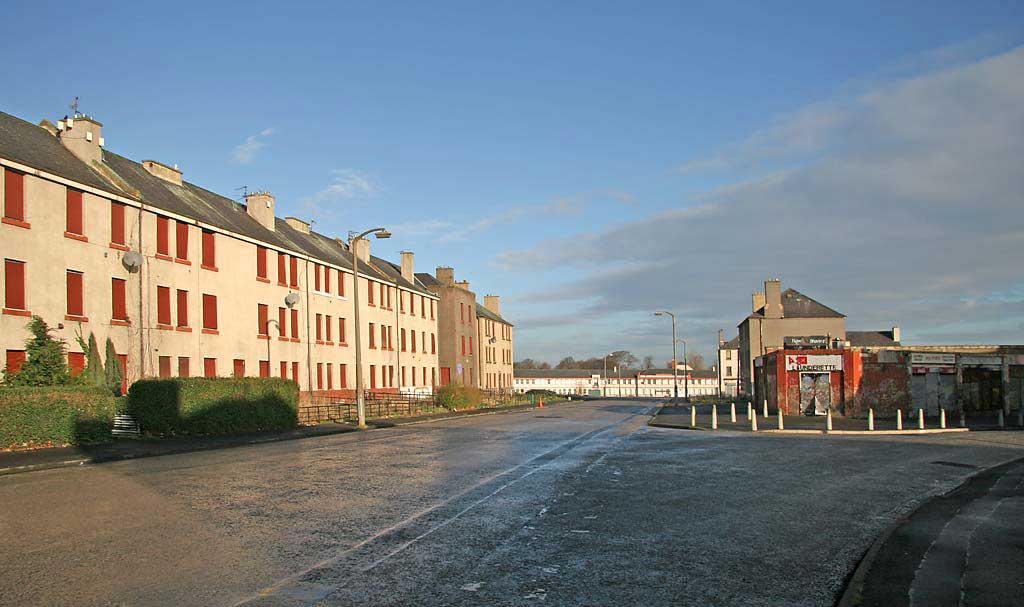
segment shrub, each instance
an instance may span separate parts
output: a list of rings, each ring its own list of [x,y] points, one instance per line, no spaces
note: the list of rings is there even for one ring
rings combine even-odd
[[[26,328],[34,335],[25,342],[27,358],[17,373],[8,373],[5,368],[5,382],[12,386],[51,386],[66,385],[72,381],[64,357],[66,343],[52,336],[52,331],[42,318],[34,315]]]
[[[437,405],[448,409],[466,408],[479,406],[483,400],[483,396],[479,389],[473,387],[460,384],[451,384],[441,387],[435,394],[435,400]]]
[[[143,431],[161,434],[175,433],[188,434],[227,434],[294,427],[297,423],[298,387],[294,382],[279,378],[183,378],[136,381],[128,392],[127,412],[135,418]]]
[[[0,389],[0,447],[45,446],[102,442],[110,439],[115,406],[113,397],[107,389],[79,387],[21,387],[9,386]]]
[[[108,337],[106,343],[106,353],[105,382],[107,387],[115,396],[121,396],[124,382],[124,370],[122,364],[117,356],[115,347],[111,339]]]
[[[86,355],[87,361],[86,368],[83,374],[96,386],[105,386],[105,374],[97,343],[96,338],[94,333],[90,333],[86,348]]]

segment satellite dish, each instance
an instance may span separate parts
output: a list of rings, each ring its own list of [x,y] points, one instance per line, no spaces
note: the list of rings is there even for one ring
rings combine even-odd
[[[300,296],[296,293],[291,293],[286,296],[285,301],[286,305],[290,308],[295,306],[300,300]]]
[[[137,272],[141,267],[143,259],[142,255],[136,251],[127,251],[122,256],[121,260],[124,267],[130,272]]]

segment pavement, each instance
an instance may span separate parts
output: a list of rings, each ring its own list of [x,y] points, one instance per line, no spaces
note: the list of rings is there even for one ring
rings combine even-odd
[[[5,558],[0,559],[0,605],[469,605],[752,605],[832,606],[842,595],[848,580],[876,539],[936,497],[948,494],[981,471],[1024,457],[1024,432],[998,432],[908,436],[753,435],[743,432],[704,432],[648,427],[656,406],[649,402],[593,401],[501,415],[474,416],[361,432],[0,476],[0,537],[4,538]]]
[[[712,430],[712,405],[696,405],[697,412],[696,427],[691,424],[691,406],[686,403],[663,407],[651,424],[656,426]],[[995,413],[969,417],[965,427],[972,431],[1010,431],[1023,429],[1018,424],[1018,418],[1015,411],[1005,419],[1003,427],[999,427]],[[748,432],[752,430],[745,405],[736,407],[736,422],[731,422],[730,405],[718,405],[718,428],[722,430]],[[827,419],[823,416],[784,416],[783,426],[786,431],[810,431],[825,432]],[[865,432],[869,431],[867,419],[833,416],[833,431],[844,432]],[[775,431],[779,429],[777,411],[770,411],[766,418],[761,408],[757,410],[758,431]],[[875,418],[875,432],[892,432],[897,430],[897,421],[893,418]],[[932,432],[940,430],[941,425],[939,416],[925,416],[925,431]],[[914,418],[903,418],[903,431],[918,432],[918,419]],[[959,420],[953,416],[947,416],[946,430],[961,431]]]
[[[122,437],[108,443],[16,451],[0,451],[0,476],[55,468],[97,464],[136,458],[161,456],[283,441],[312,438],[357,431],[355,424],[341,423],[323,423],[313,426],[303,426],[289,429],[221,436],[189,436],[162,438],[154,437]],[[367,419],[367,425],[373,428],[383,428],[459,417],[529,410],[537,408],[531,404],[493,407],[388,418]]]

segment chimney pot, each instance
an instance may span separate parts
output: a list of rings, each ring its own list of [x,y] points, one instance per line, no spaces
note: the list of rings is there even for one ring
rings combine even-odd
[[[99,143],[102,133],[102,124],[94,119],[83,116],[76,120],[67,119],[65,128],[59,135],[61,143],[77,157],[88,165],[102,161],[102,150]]]
[[[898,343],[901,342],[901,331],[899,326],[892,326],[892,332],[893,340]]]

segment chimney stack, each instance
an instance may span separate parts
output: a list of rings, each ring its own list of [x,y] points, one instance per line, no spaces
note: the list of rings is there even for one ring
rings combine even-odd
[[[783,317],[783,312],[781,296],[781,281],[778,279],[765,280],[765,318],[779,319]]]
[[[452,286],[454,283],[454,268],[442,266],[436,268],[436,280],[443,286]]]
[[[724,343],[724,331],[723,329],[719,329],[718,334],[718,338],[719,346],[721,347]]]
[[[765,293],[761,292],[756,292],[752,294],[752,312],[756,313],[765,306]]]
[[[370,257],[370,242],[365,238],[361,238],[350,244],[350,249],[352,249],[352,253],[363,263],[369,263]]]
[[[468,281],[464,280],[459,282],[455,283],[456,285],[464,290],[469,291],[470,289],[470,284]]]
[[[102,162],[102,148],[104,143],[102,136],[102,124],[89,116],[77,115],[58,121],[59,138],[62,144],[78,158],[90,166],[95,162]]]
[[[411,283],[415,283],[414,266],[414,252],[402,251],[401,254],[401,276],[407,281]]]
[[[484,307],[495,314],[500,315],[500,296],[494,295],[485,295],[484,300]]]
[[[272,231],[275,231],[275,199],[268,191],[260,191],[245,194],[247,213],[264,227]]]
[[[167,182],[177,185],[182,185],[182,173],[176,166],[172,167],[154,160],[142,160],[143,167],[152,175]]]
[[[901,332],[899,326],[892,326],[892,336],[893,340],[899,344],[901,341]]]
[[[310,224],[300,219],[293,217],[286,217],[285,222],[291,227],[297,231],[304,234],[310,234]]]

